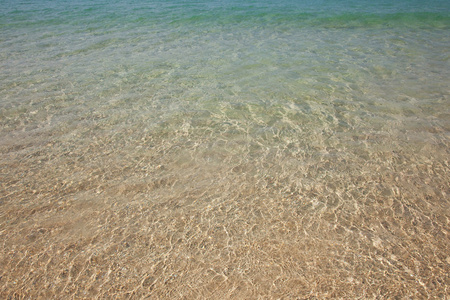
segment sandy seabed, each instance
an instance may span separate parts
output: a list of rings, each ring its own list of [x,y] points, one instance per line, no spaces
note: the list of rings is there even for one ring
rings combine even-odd
[[[63,21],[66,3],[61,3],[60,25],[17,24],[2,31],[0,106],[0,299],[421,299],[448,299],[450,283],[450,168],[450,134],[448,46],[450,42],[445,18],[432,27],[410,24],[365,26],[329,28],[318,26],[299,28],[295,17],[290,23],[253,17],[242,23],[199,23],[194,19],[185,23],[154,27],[134,21],[134,14],[124,11],[121,19],[111,18],[107,10],[102,18],[80,6],[81,12],[91,17],[80,21],[70,12],[73,24]]]
[[[209,115],[201,117],[184,116],[172,125],[163,124],[152,131],[138,130],[142,124],[126,124],[112,131],[100,130],[102,117],[94,118],[73,128],[47,127],[7,133],[1,143],[0,236],[0,299],[89,299],[93,298],[148,299],[317,299],[330,298],[353,299],[447,299],[450,285],[449,198],[448,131],[439,126],[399,126],[398,121],[380,122],[380,130],[337,129],[332,127],[299,125],[288,130],[279,124],[263,131],[246,124]]]

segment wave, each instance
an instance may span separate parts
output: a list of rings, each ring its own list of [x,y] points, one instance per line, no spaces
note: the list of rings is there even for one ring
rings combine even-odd
[[[410,27],[450,28],[450,15],[446,13],[430,12],[411,12],[386,14],[356,13],[327,14],[323,13],[293,13],[253,12],[249,13],[239,12],[224,13],[211,11],[212,12],[204,12],[194,15],[173,16],[169,23],[178,26],[184,26],[188,24],[197,25],[204,25],[214,23],[220,25],[241,24],[251,26],[261,26],[280,25],[304,27],[347,28],[368,28],[397,27],[401,26]]]

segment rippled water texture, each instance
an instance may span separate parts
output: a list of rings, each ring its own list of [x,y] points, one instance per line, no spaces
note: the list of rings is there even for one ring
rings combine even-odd
[[[4,0],[0,12],[0,299],[156,298],[175,299],[315,299],[332,298],[355,299],[419,299],[448,297],[450,282],[449,202],[450,92],[450,4],[446,1],[317,1],[207,1],[20,1]]]

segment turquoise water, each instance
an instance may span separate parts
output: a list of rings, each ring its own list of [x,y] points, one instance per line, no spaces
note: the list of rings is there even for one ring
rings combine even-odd
[[[450,265],[448,227],[450,98],[450,1],[225,1],[20,1],[2,0],[0,7],[0,202],[1,267],[0,296],[48,297],[277,298],[281,297],[356,298],[446,298]]]

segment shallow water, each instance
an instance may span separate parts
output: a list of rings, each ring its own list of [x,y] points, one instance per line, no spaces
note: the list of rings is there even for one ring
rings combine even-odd
[[[447,298],[450,281],[449,225],[450,63],[450,5],[444,1],[421,2],[415,1],[336,2],[252,1],[245,4],[232,1],[131,1],[42,1],[7,2],[0,9],[0,294],[2,298],[289,298]]]

